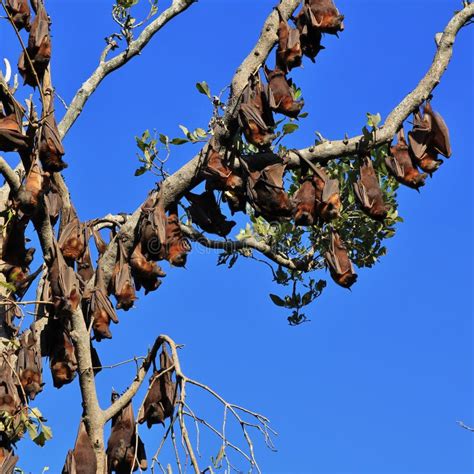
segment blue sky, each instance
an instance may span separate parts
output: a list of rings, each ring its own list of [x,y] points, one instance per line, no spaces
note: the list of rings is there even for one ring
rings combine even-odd
[[[228,400],[266,414],[278,432],[276,453],[266,450],[255,433],[256,449],[263,473],[371,474],[466,474],[473,471],[472,435],[456,425],[456,419],[474,424],[472,375],[473,201],[473,26],[459,33],[452,62],[435,94],[433,104],[450,126],[453,155],[419,193],[401,188],[399,212],[405,219],[387,245],[389,252],[374,269],[362,270],[351,293],[330,283],[322,296],[307,312],[311,322],[295,328],[287,326],[286,313],[273,305],[267,294],[278,291],[266,266],[241,259],[231,271],[216,265],[216,255],[195,245],[186,270],[170,268],[164,284],[157,292],[139,299],[134,310],[119,315],[120,324],[113,327],[113,339],[97,345],[104,366],[144,354],[159,333],[166,333],[183,345],[182,364],[186,374],[215,388]],[[133,177],[137,165],[134,136],[149,128],[173,136],[180,136],[178,125],[206,128],[211,111],[207,100],[195,90],[195,82],[206,80],[214,91],[222,90],[257,39],[263,20],[275,3],[267,0],[201,0],[157,35],[141,56],[105,80],[64,142],[69,167],[64,174],[82,220],[117,212],[133,212],[156,182],[154,176]],[[336,139],[360,133],[367,112],[380,112],[383,118],[415,86],[427,70],[435,51],[434,34],[441,31],[461,2],[449,0],[384,1],[366,0],[339,0],[338,7],[347,17],[341,38],[324,38],[325,52],[290,75],[303,90],[308,118],[286,144],[293,147],[310,146],[316,129],[326,137]],[[68,102],[96,65],[106,36],[116,30],[110,19],[111,1],[48,1],[54,36],[53,80],[58,92]],[[20,466],[27,472],[40,473],[45,465],[54,473],[60,472],[67,451],[73,444],[81,411],[77,381],[59,390],[52,388],[46,366],[47,389],[36,401],[53,428],[54,439],[41,449],[26,441],[19,444]],[[104,371],[97,378],[102,406],[108,404],[111,387],[123,391],[133,378],[134,366]],[[189,401],[197,413],[218,421],[222,411],[193,390]],[[1,51],[15,64],[18,51],[3,23],[0,29]],[[191,145],[174,149],[168,165],[174,171],[197,151]],[[141,429],[150,459],[155,451],[163,428]],[[219,441],[203,438],[203,458],[219,451]],[[234,440],[240,441],[238,430],[231,430]]]

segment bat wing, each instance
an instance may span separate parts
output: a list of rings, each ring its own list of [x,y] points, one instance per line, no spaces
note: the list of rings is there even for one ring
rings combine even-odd
[[[288,43],[287,47],[288,49],[292,49],[298,46],[300,42],[300,34],[298,29],[292,28],[289,31]]]
[[[354,192],[362,206],[370,209],[372,206],[373,202],[371,202],[366,189],[363,183],[359,180],[358,182],[354,183]]]
[[[0,470],[2,474],[13,474],[17,463],[19,458],[11,453],[10,451],[8,454],[3,460],[0,466]]]
[[[322,198],[323,202],[328,202],[331,196],[336,195],[334,194],[339,194],[339,184],[338,180],[334,179],[330,179],[325,182],[325,184],[323,190]]]
[[[262,118],[262,117],[258,108],[251,104],[241,104],[241,111],[247,123],[254,122],[261,130],[267,131],[268,127]]]
[[[433,111],[433,129],[434,135],[432,140],[432,144],[435,150],[447,158],[451,157],[452,151],[450,141],[449,132],[448,128],[443,118],[437,113]]]
[[[279,163],[275,163],[275,164],[267,166],[263,171],[264,182],[274,188],[283,189],[283,176],[285,171],[286,165]]]
[[[399,178],[403,178],[404,176],[404,167],[392,156],[387,156],[385,159],[385,163],[390,172],[396,177]]]

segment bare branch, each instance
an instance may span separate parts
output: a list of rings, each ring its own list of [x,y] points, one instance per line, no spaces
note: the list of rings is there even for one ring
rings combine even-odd
[[[0,173],[3,175],[11,190],[15,193],[17,192],[21,184],[18,174],[13,170],[3,157],[0,157]]]
[[[173,0],[172,5],[162,13],[142,31],[138,38],[130,43],[125,51],[112,58],[107,61],[101,61],[106,58],[103,54],[99,65],[89,78],[83,83],[73,99],[65,115],[58,126],[61,138],[63,138],[74,123],[81,113],[87,101],[97,88],[105,77],[125,64],[131,59],[139,54],[145,47],[157,32],[172,19],[187,9],[195,0]],[[106,50],[110,49],[110,45],[107,45]]]

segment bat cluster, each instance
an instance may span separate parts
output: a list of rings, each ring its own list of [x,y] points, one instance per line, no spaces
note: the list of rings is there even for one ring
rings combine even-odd
[[[13,445],[21,435],[18,429],[19,424],[25,415],[29,401],[34,400],[37,394],[43,391],[41,349],[40,344],[33,327],[23,332],[18,341],[18,347],[4,352],[0,362],[0,418],[4,426],[13,426],[13,429],[6,428],[0,435],[0,472],[7,474],[13,473],[18,457],[13,454]],[[5,420],[6,416],[13,420],[13,424]]]

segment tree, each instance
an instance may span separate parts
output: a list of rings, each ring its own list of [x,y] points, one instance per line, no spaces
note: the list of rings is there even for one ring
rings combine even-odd
[[[405,98],[384,121],[383,127],[377,114],[369,114],[363,136],[337,141],[327,141],[320,134],[316,143],[305,149],[294,151],[282,146],[305,117],[301,113],[299,120],[287,120],[278,125],[280,134],[275,141],[280,158],[284,157],[288,160],[286,177],[291,183],[290,192],[294,192],[303,172],[312,175],[312,166],[308,162],[325,165],[330,178],[338,179],[343,203],[342,217],[328,224],[306,227],[296,226],[284,220],[271,226],[267,224],[282,207],[274,206],[269,210],[266,205],[274,199],[283,198],[281,192],[275,197],[273,190],[278,188],[249,180],[250,184],[243,192],[255,210],[247,209],[250,219],[249,226],[244,225],[236,241],[211,239],[185,221],[173,230],[178,234],[182,231],[186,237],[207,247],[220,249],[219,262],[231,266],[244,257],[260,258],[259,253],[278,266],[272,273],[275,281],[290,289],[287,298],[280,290],[271,297],[275,303],[288,309],[290,323],[299,324],[305,320],[303,307],[317,298],[324,287],[323,281],[315,271],[323,268],[322,256],[328,251],[333,227],[339,232],[349,249],[351,258],[359,267],[370,266],[384,253],[382,240],[392,236],[397,218],[395,193],[398,186],[394,178],[389,176],[384,157],[389,155],[388,145],[405,119],[428,98],[439,81],[451,56],[453,40],[460,28],[470,22],[473,14],[472,5],[467,4],[453,18],[446,28],[443,36],[438,39],[437,54],[430,70],[414,91]],[[237,149],[239,155],[250,155],[253,162],[276,157],[257,155],[259,147],[239,139],[235,144],[233,139],[241,136],[235,120],[240,113],[240,128],[244,129],[250,119],[240,104],[245,89],[272,50],[275,44],[279,13],[271,11],[255,48],[241,66],[232,81],[231,93],[224,110],[225,93],[215,98],[205,82],[198,82],[197,89],[212,101],[214,112],[208,129],[200,128],[189,130],[183,126],[184,137],[171,137],[164,134],[142,133],[137,140],[140,163],[137,174],[153,172],[166,179],[160,186],[158,199],[157,190],[153,191],[147,207],[156,210],[153,218],[161,220],[160,207],[171,211],[177,199],[186,195],[191,201],[180,200],[187,208],[194,198],[187,193],[205,179],[215,187],[223,187],[220,175],[206,168],[204,161],[210,156],[209,149]],[[38,303],[37,316],[49,313],[49,318],[38,318],[35,327],[38,337],[48,321],[48,332],[56,337],[64,329],[53,326],[51,314],[64,315],[60,319],[70,333],[74,345],[85,412],[84,420],[90,437],[95,443],[99,464],[104,462],[103,435],[103,416],[98,408],[89,338],[85,322],[90,323],[88,311],[71,298],[71,288],[59,288],[60,293],[66,291],[68,295],[58,295],[53,274],[58,270],[70,276],[74,285],[85,301],[93,297],[84,293],[69,268],[77,268],[70,260],[67,268],[56,260],[61,254],[56,245],[50,217],[44,210],[43,198],[39,197],[39,204],[33,203],[33,212],[29,211],[27,200],[30,196],[20,193],[20,180],[8,163],[14,163],[15,153],[2,162],[2,171],[11,189],[4,188],[3,201],[6,211],[4,229],[5,242],[8,247],[8,235],[19,235],[18,227],[12,232],[12,226],[26,223],[20,219],[21,212],[26,214],[36,229],[47,268],[39,283],[38,296],[29,300],[52,302],[51,294],[44,292],[44,282],[49,280],[56,303],[53,312],[50,304]],[[123,66],[143,49],[151,38],[173,17],[183,12],[194,2],[175,2],[166,10],[156,12],[152,4],[149,18],[142,24],[133,21],[133,17],[139,18],[139,5],[117,4],[114,8],[114,19],[121,24],[120,37],[110,36],[99,66],[89,80],[85,82],[72,101],[59,124],[59,134],[62,139],[82,111],[87,100],[107,75]],[[139,226],[143,230],[143,219],[146,214],[140,205],[130,216],[115,214],[106,218],[88,221],[90,232],[112,227],[115,234],[99,262],[98,267],[106,284],[112,280],[120,245],[127,260],[136,243],[136,230]],[[371,152],[377,169],[382,178],[385,201],[390,205],[388,218],[381,224],[365,216],[356,204],[352,185],[356,178],[363,152]],[[62,145],[54,139],[54,125],[47,121],[53,117],[50,111],[52,85],[49,69],[42,71],[39,66],[27,68],[35,49],[25,42],[28,48],[25,55],[27,81],[32,85],[41,84],[39,97],[34,96],[33,101],[37,106],[39,119],[25,113],[23,118],[34,124],[25,134],[40,144],[39,151],[48,131],[52,133],[57,153]],[[138,373],[138,382],[132,383],[131,388],[106,410],[105,417],[109,418],[125,406],[137,386],[146,379],[146,373],[164,341],[169,342],[168,350],[173,357],[175,377],[181,385],[179,396],[183,396],[185,378],[179,367],[179,358],[173,341],[159,335]],[[61,214],[63,242],[59,237],[59,245],[64,254],[64,234],[77,232],[77,222],[72,218],[67,230],[66,225],[73,208],[68,192],[60,173],[53,173],[51,179],[52,187],[58,190],[62,200]],[[193,159],[169,176],[164,174],[168,167],[167,159],[162,158],[167,152],[176,153],[176,148],[189,142],[200,143],[205,147]],[[18,266],[6,261],[5,309],[11,312],[20,306],[12,301],[24,292],[24,275],[17,276]],[[4,420],[28,427],[40,444],[50,436],[37,410],[28,409]],[[184,440],[184,449],[188,454],[195,470],[204,469],[209,463],[208,459],[202,463],[193,453],[197,451],[191,439],[187,440],[183,419],[187,418],[185,403],[178,403],[176,407],[180,432]],[[14,146],[29,152],[20,156],[27,169],[30,182],[35,169],[29,163],[32,145],[26,143]],[[194,224],[200,222],[203,230],[207,221],[199,220],[199,210],[210,208],[209,200],[203,207],[195,197],[195,211],[187,209]],[[299,5],[299,1],[282,1],[279,8],[282,18],[288,18]],[[13,83],[6,78],[4,108],[14,103],[9,91]],[[10,369],[13,385],[17,385],[16,375],[22,375],[9,367],[15,364],[5,356],[5,370]],[[247,163],[239,160],[239,166],[231,172],[245,177]],[[226,460],[226,453],[221,449],[213,460],[217,465]],[[267,420],[256,415],[267,441]],[[234,188],[224,190],[226,199],[239,198]],[[15,328],[6,328],[8,341],[15,341]],[[251,466],[254,462],[251,443],[248,437],[248,455]],[[145,245],[142,251],[159,253],[159,249]],[[100,327],[96,327],[96,338],[105,337]],[[89,291],[96,287],[94,275],[90,280]],[[27,396],[20,392],[19,397],[24,407]],[[180,236],[176,243],[182,252],[183,240]],[[253,169],[251,179],[256,180],[260,177]],[[104,304],[95,292],[96,305]],[[26,140],[22,131],[15,139]],[[44,159],[40,165],[45,170],[47,166]],[[263,187],[264,199],[257,191]],[[211,220],[211,225],[217,225],[215,216]],[[101,353],[103,342],[96,346]],[[255,140],[247,133],[248,142]],[[47,198],[52,208],[51,193]],[[268,219],[257,217],[255,211]],[[267,181],[275,177],[263,176]],[[330,264],[334,257],[325,260]],[[23,183],[28,182],[27,178],[22,177]],[[225,233],[220,226],[218,233]],[[26,39],[26,33],[18,33]],[[295,96],[301,93],[295,88]],[[128,305],[124,297],[123,306]],[[12,342],[8,348],[15,348]],[[211,142],[211,129],[214,135]],[[121,325],[129,323],[122,320]],[[32,88],[26,88],[28,94]],[[10,447],[6,438],[6,447]],[[15,2],[4,2],[8,5]],[[308,68],[309,61],[305,59]]]

